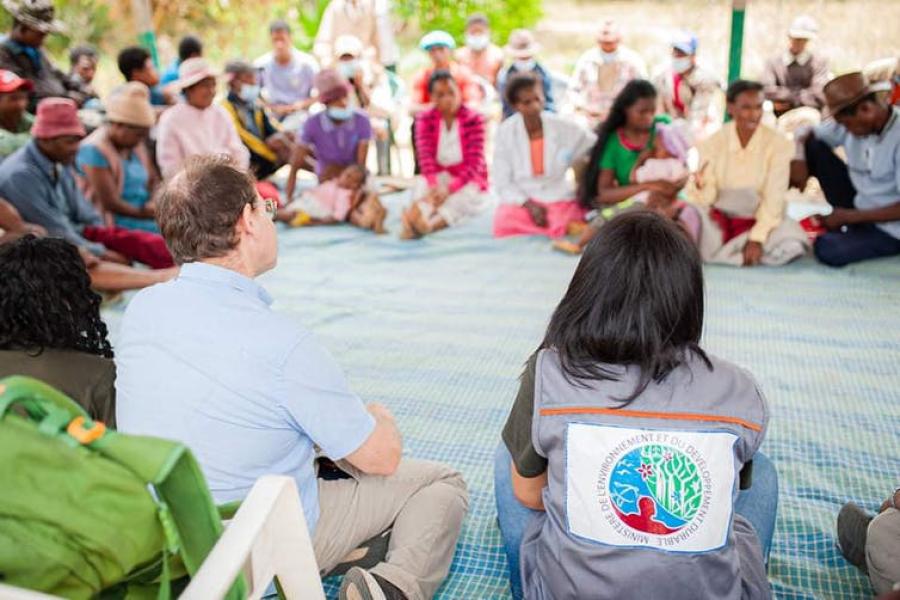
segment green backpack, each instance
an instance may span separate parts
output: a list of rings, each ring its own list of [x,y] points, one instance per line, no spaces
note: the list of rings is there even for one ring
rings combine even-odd
[[[31,378],[15,376],[0,380],[0,582],[69,598],[166,598],[187,584],[223,532],[222,522],[197,463],[186,446],[162,439],[122,434],[106,429],[102,423],[92,422],[80,406],[50,386]],[[228,600],[247,597],[246,581],[241,575],[229,591]]]

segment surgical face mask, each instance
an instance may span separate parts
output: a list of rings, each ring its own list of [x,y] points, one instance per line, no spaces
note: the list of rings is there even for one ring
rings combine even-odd
[[[253,85],[245,84],[241,86],[240,94],[240,98],[245,102],[249,104],[254,103],[258,99],[260,92],[260,85]]]
[[[601,50],[601,55],[603,63],[610,63],[618,61],[618,51],[606,52]]]
[[[338,121],[343,121],[347,120],[352,117],[353,113],[353,109],[346,107],[328,107],[327,110],[327,115],[331,118]]]
[[[527,72],[531,71],[535,69],[537,62],[533,59],[529,59],[527,60],[517,60],[513,63],[517,72]]]
[[[466,46],[473,50],[479,51],[485,49],[490,44],[490,37],[486,34],[481,34],[475,35],[467,34],[465,37]]]
[[[339,70],[345,79],[349,79],[347,80],[354,78],[356,74],[359,69],[359,63],[355,59],[350,61],[342,61],[338,63]]]
[[[684,73],[691,69],[693,65],[692,59],[689,55],[685,57],[675,58],[672,59],[672,66],[675,72],[680,73],[678,74]]]

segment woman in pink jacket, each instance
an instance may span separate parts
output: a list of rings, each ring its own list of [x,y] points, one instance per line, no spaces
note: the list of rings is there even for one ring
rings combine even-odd
[[[488,176],[484,153],[485,125],[481,115],[463,105],[459,89],[450,72],[440,69],[432,73],[428,89],[435,107],[417,116],[415,131],[416,153],[422,176],[413,190],[413,203],[402,215],[403,228],[400,238],[413,239],[456,224],[480,212],[487,203]]]

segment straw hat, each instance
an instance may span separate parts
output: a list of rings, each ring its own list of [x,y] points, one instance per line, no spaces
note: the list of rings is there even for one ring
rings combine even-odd
[[[64,24],[54,18],[55,10],[51,0],[3,0],[3,7],[12,15],[13,19],[31,28],[44,33],[58,33],[64,30]]]
[[[117,91],[106,101],[106,113],[108,121],[138,127],[151,128],[155,123],[156,119],[154,111],[150,103],[149,90],[142,82],[128,82]]]
[[[184,90],[210,77],[214,78],[218,75],[204,58],[200,57],[195,57],[183,61],[179,67],[178,72],[179,78],[175,83],[179,89]]]
[[[505,49],[508,54],[514,59],[526,59],[535,56],[540,50],[540,45],[535,39],[531,31],[524,29],[516,29],[511,32]]]

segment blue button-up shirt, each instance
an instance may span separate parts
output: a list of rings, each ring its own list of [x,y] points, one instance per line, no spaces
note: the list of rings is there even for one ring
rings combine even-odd
[[[83,227],[90,225],[102,225],[102,218],[78,189],[72,167],[54,163],[39,150],[34,139],[0,163],[0,197],[5,198],[16,208],[25,221],[44,227],[51,236],[60,237],[77,246],[85,247],[99,255],[105,250],[104,245],[87,241],[81,234]]]
[[[828,121],[817,126],[814,130],[815,137],[833,147],[843,146],[847,157],[849,175],[857,193],[854,204],[857,209],[864,210],[881,208],[900,202],[900,109],[893,107],[889,121],[880,134],[861,137],[855,136],[835,121]],[[893,237],[900,239],[900,220],[875,224],[880,228]]]
[[[271,296],[252,280],[228,269],[203,263],[184,264],[178,279],[145,289],[133,298],[122,320],[120,337],[116,346],[117,425],[122,432],[174,439],[187,445],[197,458],[217,503],[245,498],[257,478],[268,473],[293,477],[299,489],[308,526],[313,531],[319,515],[317,480],[313,464],[316,446],[333,459],[341,459],[358,449],[374,430],[374,421],[359,398],[348,389],[341,369],[310,332],[270,309]]]

